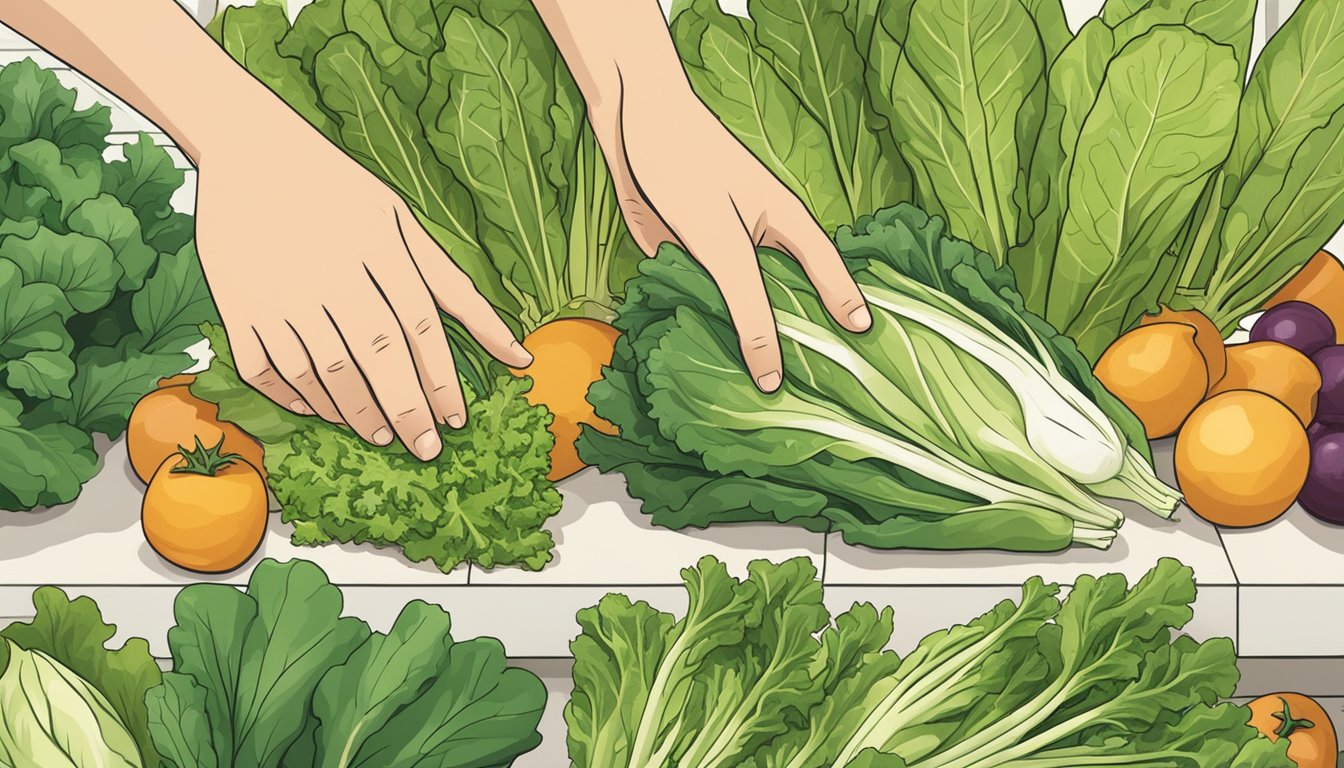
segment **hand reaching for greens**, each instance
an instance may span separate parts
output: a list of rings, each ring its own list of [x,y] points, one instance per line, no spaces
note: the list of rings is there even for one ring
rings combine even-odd
[[[585,0],[533,0],[585,96],[595,134],[612,170],[625,219],[641,248],[650,256],[663,241],[681,244],[712,275],[730,311],[747,368],[762,391],[774,391],[782,382],[781,351],[754,246],[762,245],[789,253],[801,264],[831,314],[841,326],[858,333],[867,329],[872,320],[863,298],[835,248],[801,202],[739,143],[694,95],[682,69],[656,0],[615,4]]]
[[[250,116],[254,132],[267,137],[264,147],[250,141],[226,141],[207,149],[198,184],[198,238],[204,266],[242,378],[269,398],[296,413],[316,413],[332,423],[346,423],[365,440],[385,446],[396,436],[420,459],[433,459],[442,449],[435,421],[460,429],[467,415],[451,352],[437,309],[455,316],[494,355],[507,364],[524,367],[532,361],[491,306],[421,227],[403,201],[290,112],[277,110],[269,119]]]
[[[333,146],[231,60],[172,0],[128,0],[114,5],[64,0],[5,5],[0,19],[127,100],[171,135],[200,169],[196,236],[203,266],[241,373],[257,389],[291,411],[349,424],[363,439],[385,446],[396,436],[419,458],[429,461],[442,451],[436,421],[460,428],[466,421],[464,402],[438,308],[454,316],[494,355],[509,366],[526,367],[532,359],[460,269],[448,259],[393,192]]]

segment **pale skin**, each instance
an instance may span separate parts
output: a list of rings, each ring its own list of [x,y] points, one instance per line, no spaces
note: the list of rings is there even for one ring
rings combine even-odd
[[[468,414],[438,309],[456,318],[488,352],[510,367],[527,368],[532,358],[468,278],[423,230],[399,196],[330,143],[225,54],[173,0],[27,0],[0,6],[1,21],[115,93],[163,129],[198,167],[197,245],[213,298],[224,323],[240,376],[283,408],[347,425],[364,439],[382,446],[399,439],[415,456],[429,461],[443,450],[436,422],[460,429]],[[639,246],[651,255],[661,242],[681,243],[713,276],[729,308],[749,375],[764,392],[782,384],[782,354],[753,246],[777,247],[800,261],[837,323],[851,331],[866,331],[872,320],[863,298],[830,241],[798,200],[730,135],[694,95],[678,60],[657,0],[533,0],[587,101],[590,121],[613,173],[623,213]]]

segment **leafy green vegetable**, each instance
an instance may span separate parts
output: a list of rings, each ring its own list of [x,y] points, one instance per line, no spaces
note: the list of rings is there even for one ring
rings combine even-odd
[[[829,232],[881,207],[909,199],[910,175],[887,134],[871,129],[882,120],[865,92],[864,83],[872,67],[865,57],[875,31],[877,4],[830,0],[804,3],[797,0],[753,0],[748,6],[752,19],[741,19],[724,14],[714,0],[689,0],[674,7],[672,34],[695,90],[734,135],[806,204],[823,228]]]
[[[1241,108],[1231,153],[1212,187],[1221,205],[1210,206],[1199,222],[1178,278],[1175,304],[1202,310],[1226,331],[1248,313],[1256,310],[1338,231],[1344,218],[1344,89],[1338,59],[1322,53],[1339,47],[1344,38],[1344,15],[1335,3],[1305,0],[1266,46],[1255,66]]]
[[[840,531],[848,542],[886,548],[1055,550],[1077,541],[1105,547],[1123,517],[1100,497],[1126,498],[1168,515],[1178,496],[1158,481],[1139,448],[1145,444],[1137,421],[1094,380],[1074,347],[1022,310],[1007,273],[996,269],[988,255],[943,237],[942,225],[909,206],[899,206],[839,231],[838,244],[875,315],[873,329],[859,336],[835,328],[798,264],[772,251],[759,254],[783,343],[785,384],[777,394],[762,394],[742,374],[728,312],[704,271],[671,245],[641,268],[615,323],[622,332],[612,365],[588,394],[599,414],[620,428],[617,437],[586,429],[579,446],[583,459],[605,471],[621,470],[656,522],[673,527],[766,519]]]
[[[192,585],[179,592],[174,609],[177,624],[168,632],[174,667],[147,697],[152,737],[167,764],[183,768],[230,766],[260,768],[294,765],[406,768],[417,766],[505,766],[540,743],[536,729],[546,697],[541,681],[526,671],[507,667],[499,642],[488,639],[454,642],[446,612],[417,600],[406,605],[387,634],[372,632],[362,620],[342,616],[342,595],[317,566],[301,560],[282,564],[268,559],[256,567],[245,593],[224,585]]]
[[[198,375],[191,392],[219,406],[219,418],[235,423],[264,444],[268,483],[282,507],[282,519],[294,526],[293,541],[309,546],[336,541],[398,546],[411,561],[431,560],[446,573],[466,561],[488,568],[516,564],[536,571],[551,559],[552,537],[541,525],[561,508],[561,496],[546,479],[553,439],[547,429],[550,417],[544,408],[529,405],[522,397],[530,383],[508,376],[485,398],[467,391],[471,419],[463,430],[442,429],[444,452],[433,462],[423,463],[398,447],[373,447],[345,428],[291,414],[243,383],[236,374],[225,335],[217,326],[202,329],[216,355],[208,370]]]
[[[125,160],[104,161],[111,118],[105,105],[75,110],[75,92],[62,86],[53,74],[27,59],[0,68],[0,452],[25,458],[25,463],[0,469],[0,509],[27,509],[71,502],[100,466],[92,447],[91,432],[117,437],[125,428],[131,407],[160,377],[180,371],[191,363],[183,351],[199,338],[194,326],[215,316],[192,243],[190,218],[172,210],[168,201],[184,179],[165,151],[145,137],[125,147]]]
[[[150,653],[146,641],[139,638],[130,639],[116,650],[108,650],[107,646],[117,628],[104,622],[96,603],[86,596],[70,601],[62,590],[52,587],[41,587],[32,594],[36,617],[29,623],[15,623],[0,631],[0,637],[8,640],[17,648],[40,653],[86,682],[103,697],[117,719],[133,738],[138,748],[139,764],[151,768],[159,764],[148,731],[145,693],[161,681],[160,669]],[[0,674],[5,666],[0,659]]]
[[[0,764],[14,768],[138,768],[142,766],[134,740],[109,703],[93,686],[41,651],[26,650],[0,638],[0,646],[6,646],[7,666],[0,676]]]
[[[584,102],[533,8],[526,0],[411,0],[319,0],[304,7],[293,23],[276,4],[226,8],[210,23],[211,32],[227,51],[344,150],[399,193],[436,240],[519,332],[525,333],[554,318],[574,316],[607,318],[641,255],[625,227],[609,173],[586,121]],[[484,353],[473,345],[459,346],[458,355],[470,358],[466,367],[481,368]]]
[[[1202,643],[1174,633],[1189,621],[1196,588],[1190,570],[1166,558],[1131,588],[1120,575],[1079,578],[1065,599],[1038,578],[1024,583],[1020,602],[1004,601],[976,620],[929,635],[904,659],[887,650],[894,622],[892,611],[861,603],[831,620],[813,564],[803,557],[776,565],[761,560],[750,564],[746,581],[735,579],[713,557],[683,571],[689,605],[682,620],[614,593],[577,616],[583,633],[573,642],[575,690],[566,710],[571,761],[589,768],[637,766],[808,768],[867,766],[898,768],[1037,766],[1047,768],[1099,764],[1136,766],[1289,765],[1284,743],[1272,744],[1250,727],[1246,708],[1218,702],[1232,695],[1238,678],[1231,641],[1222,638]]]
[[[915,3],[909,11],[909,34],[904,38],[902,55],[885,57],[872,80],[875,104],[888,120],[893,139],[914,170],[919,200],[925,209],[948,220],[952,230],[988,252],[1001,265],[1017,237],[1020,215],[1016,191],[1019,169],[1032,134],[1019,130],[1019,122],[1041,113],[1044,101],[1045,62],[1041,40],[1030,12],[1017,0],[973,3]],[[892,24],[891,14],[907,12],[899,4],[883,6],[883,23]]]

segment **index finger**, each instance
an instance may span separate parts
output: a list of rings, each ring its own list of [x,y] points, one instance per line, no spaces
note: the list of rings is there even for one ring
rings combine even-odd
[[[777,390],[782,383],[782,358],[777,330],[753,244],[741,222],[731,216],[714,224],[693,230],[681,238],[694,258],[702,264],[716,282],[723,297],[738,335],[741,352],[749,372],[759,389],[768,393]]]

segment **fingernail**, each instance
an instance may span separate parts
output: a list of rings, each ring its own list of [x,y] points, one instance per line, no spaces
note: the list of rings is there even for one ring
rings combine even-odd
[[[464,417],[460,414],[453,414],[447,418],[447,425],[453,429],[459,429],[463,427],[465,423]]]
[[[852,327],[860,331],[870,329],[872,322],[872,317],[869,309],[866,305],[855,309],[849,315],[849,320]]]
[[[386,427],[381,427],[373,433],[372,438],[373,443],[380,446],[385,446],[390,444],[392,440],[392,432]]]
[[[781,380],[781,376],[779,372],[775,371],[760,376],[757,380],[758,385],[764,392],[773,392],[780,386]]]
[[[414,450],[417,456],[423,460],[427,461],[437,456],[441,449],[441,442],[438,434],[435,430],[430,430],[425,432],[416,439],[414,443]]]
[[[520,342],[514,341],[511,346],[512,350],[519,355],[520,358],[526,361],[525,365],[530,365],[534,359],[531,353],[527,351]]]
[[[297,399],[289,405],[290,410],[302,415],[314,415],[312,409],[303,400]]]

